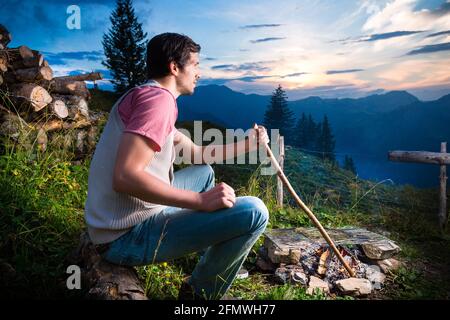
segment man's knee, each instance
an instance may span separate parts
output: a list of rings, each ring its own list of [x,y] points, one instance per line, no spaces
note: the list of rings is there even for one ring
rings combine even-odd
[[[261,229],[265,228],[268,222],[269,218],[269,212],[266,206],[262,200],[256,197],[251,196],[241,197],[242,205],[244,205],[246,210],[244,211],[251,216],[251,227],[250,225],[251,230]]]

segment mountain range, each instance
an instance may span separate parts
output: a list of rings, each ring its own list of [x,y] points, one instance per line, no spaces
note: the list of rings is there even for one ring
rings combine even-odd
[[[415,150],[440,151],[440,141],[450,142],[450,95],[444,96],[437,100],[424,102],[405,91],[393,91],[382,94],[371,95],[363,98],[325,99],[318,97],[309,97],[301,100],[287,101],[297,120],[302,113],[311,114],[315,121],[322,121],[324,115],[328,116],[336,141],[336,158],[341,162],[345,155],[350,155],[354,160],[359,176],[366,179],[379,180],[389,179],[398,184],[411,184],[421,187],[432,187],[438,184],[439,167],[434,165],[403,163],[394,163],[387,160],[387,152],[393,150]],[[207,120],[229,128],[250,128],[255,122],[261,124],[271,96],[238,93],[225,86],[208,85],[197,87],[193,96],[181,96],[178,100],[179,120]]]

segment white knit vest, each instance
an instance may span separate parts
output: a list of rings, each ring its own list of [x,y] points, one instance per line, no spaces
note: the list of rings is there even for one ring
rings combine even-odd
[[[108,119],[95,150],[90,166],[88,182],[88,194],[85,206],[85,218],[91,240],[96,244],[111,242],[123,235],[134,226],[142,222],[152,215],[161,212],[166,206],[143,201],[130,195],[114,191],[112,187],[113,174],[118,147],[125,127],[118,111],[119,104],[128,93],[127,91],[113,106]],[[174,136],[176,129],[174,129],[167,137],[160,151],[156,153],[151,162],[146,166],[145,171],[170,185],[173,181],[173,163],[175,159]],[[141,86],[161,86],[155,81],[151,81]]]

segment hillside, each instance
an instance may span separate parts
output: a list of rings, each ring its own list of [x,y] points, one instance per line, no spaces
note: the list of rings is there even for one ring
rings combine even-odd
[[[378,180],[391,179],[398,184],[412,184],[423,187],[430,187],[437,184],[436,177],[438,171],[437,167],[411,164],[400,164],[387,161],[387,152],[393,150],[422,150],[437,151],[441,141],[450,141],[450,129],[448,125],[450,118],[450,95],[445,96],[435,101],[423,102],[405,91],[395,91],[356,99],[325,99],[314,97],[288,102],[297,119],[303,113],[312,115],[316,122],[322,121],[324,115],[328,116],[336,141],[337,159],[342,162],[345,155],[352,155],[359,175],[364,178]],[[229,128],[248,128],[255,122],[261,123],[270,98],[269,96],[247,95],[233,91],[225,86],[210,85],[198,87],[193,96],[179,97],[179,120],[207,120],[219,123]]]
[[[0,200],[1,204],[0,251],[2,297],[79,298],[84,292],[68,292],[65,286],[66,256],[77,246],[79,235],[84,229],[83,212],[87,191],[87,182],[90,158],[74,161],[70,152],[50,143],[45,153],[37,154],[21,145],[3,139],[0,157]],[[390,238],[398,242],[403,250],[400,257],[407,266],[390,276],[385,289],[381,294],[385,298],[445,298],[449,296],[448,280],[450,259],[448,250],[442,250],[450,245],[448,236],[440,236],[434,224],[438,196],[435,191],[391,186],[362,180],[350,173],[295,149],[288,149],[286,155],[286,172],[295,189],[326,227],[359,226],[378,232],[388,233]],[[270,211],[270,228],[311,226],[310,219],[292,204],[281,209],[275,203],[275,176],[261,176],[257,165],[214,165],[216,182],[225,181],[235,189],[238,195],[254,195],[263,199]],[[172,299],[176,296],[183,276],[191,272],[198,258],[194,255],[166,264],[159,264],[138,268],[148,296],[154,299]],[[325,297],[307,295],[302,287],[276,285],[270,276],[255,272],[248,279],[236,281],[230,293],[248,299],[316,299]],[[247,269],[253,270],[259,241],[246,262]],[[292,203],[290,196],[286,195],[284,203]],[[183,127],[190,127],[190,122],[178,124]]]

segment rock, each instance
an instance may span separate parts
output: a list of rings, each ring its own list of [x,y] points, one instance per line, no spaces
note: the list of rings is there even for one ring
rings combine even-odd
[[[403,263],[393,258],[389,258],[391,259],[380,260],[376,261],[376,263],[381,269],[385,274],[389,272],[395,271],[403,265]]]
[[[258,257],[256,261],[256,265],[258,269],[264,272],[272,272],[276,269],[276,265],[271,262],[264,259],[260,257]]]
[[[400,247],[393,242],[389,240],[386,241],[372,242],[361,244],[362,248],[366,256],[371,259],[378,260],[382,260],[390,258],[394,255],[400,252]]]
[[[289,276],[290,271],[286,268],[284,267],[280,267],[276,269],[274,274],[275,278],[276,281],[281,283],[284,284],[288,282],[289,278],[290,274]]]
[[[291,272],[291,278],[292,282],[300,284],[305,286],[308,285],[308,278],[306,274],[303,272],[301,271]]]
[[[301,250],[299,249],[290,249],[289,254],[289,259],[291,264],[297,264],[300,260],[301,254]]]
[[[340,280],[335,282],[335,284],[339,291],[345,294],[348,294],[358,296],[362,296],[370,294],[372,290],[372,286],[370,281],[366,279],[356,278],[349,278],[347,279]]]
[[[310,277],[309,286],[307,290],[307,294],[314,294],[318,290],[323,292],[324,293],[329,293],[329,287],[328,283],[314,276],[312,276]]]
[[[277,281],[284,284],[290,282],[288,283],[294,284],[298,283],[306,285],[308,281],[303,269],[300,265],[290,265],[280,264],[280,267],[276,269],[275,273],[275,277]]]
[[[372,286],[373,289],[380,290],[382,285],[384,282],[386,277],[381,271],[380,267],[376,265],[371,265],[366,268],[366,278],[371,282]]]

